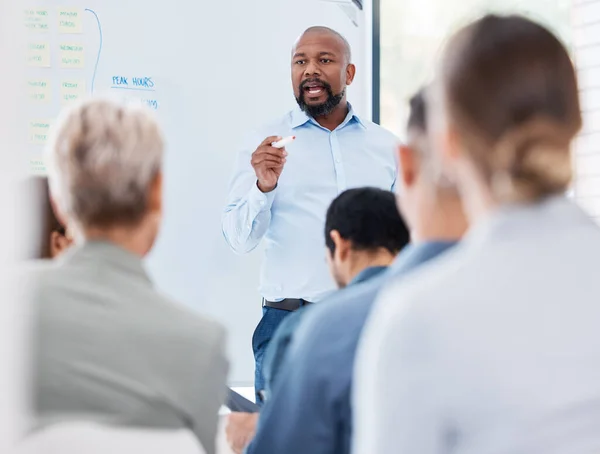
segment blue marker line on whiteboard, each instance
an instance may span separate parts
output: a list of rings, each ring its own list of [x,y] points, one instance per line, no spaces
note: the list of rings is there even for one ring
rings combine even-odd
[[[95,81],[97,73],[98,66],[102,50],[103,42],[103,37],[101,24],[98,16],[94,10],[88,9],[84,9],[94,15],[98,25],[99,33],[100,40],[98,53],[96,61],[92,78],[91,89],[91,93],[94,94],[94,89]]]
[[[122,86],[111,86],[111,89],[117,89],[133,91],[138,91],[153,92],[156,90],[152,89],[141,88]]]

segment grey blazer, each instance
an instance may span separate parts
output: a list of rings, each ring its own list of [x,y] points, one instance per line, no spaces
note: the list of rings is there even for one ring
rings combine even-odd
[[[219,409],[225,396],[228,365],[225,355],[225,332],[221,326],[167,299],[155,290],[139,258],[110,243],[94,242],[76,247],[55,263],[42,264],[26,273],[32,285],[35,314],[33,391],[36,419],[40,427],[59,420],[83,419],[118,425],[166,429],[189,428],[195,433],[207,453],[214,453]]]
[[[394,283],[379,299],[364,332],[355,366],[354,397],[354,453],[483,454],[567,454],[600,453],[600,228],[572,202],[562,197],[553,197],[537,204],[508,206],[499,209],[475,226],[456,249],[417,271],[408,279]]]

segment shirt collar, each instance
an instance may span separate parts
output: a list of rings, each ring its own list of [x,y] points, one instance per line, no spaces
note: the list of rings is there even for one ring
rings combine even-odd
[[[321,127],[313,118],[308,116],[299,106],[296,106],[291,114],[291,125],[292,129],[297,128],[309,122],[314,124],[319,127]],[[345,119],[339,127],[335,129],[340,129],[344,127],[351,121],[355,121],[362,127],[366,129],[365,125],[358,115],[355,112],[351,104],[349,102],[348,105],[349,111]]]
[[[446,241],[429,241],[421,243],[410,244],[401,251],[391,266],[389,271],[392,276],[398,276],[436,257],[447,250],[455,246],[458,242]]]
[[[357,284],[363,282],[372,278],[380,274],[388,268],[385,266],[372,266],[374,267],[369,267],[360,272],[349,284],[349,286]]]
[[[64,255],[59,258],[59,262],[71,263],[90,262],[90,261],[116,269],[130,276],[134,276],[151,285],[151,281],[143,266],[143,262],[141,258],[109,241],[93,240],[95,241],[87,241],[80,245],[72,246]]]

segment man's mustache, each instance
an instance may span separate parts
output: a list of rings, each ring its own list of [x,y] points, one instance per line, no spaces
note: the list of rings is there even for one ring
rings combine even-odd
[[[300,87],[299,87],[301,92],[303,92],[305,87],[310,83],[317,83],[323,86],[327,91],[331,92],[331,85],[328,83],[317,78],[312,78],[314,79],[307,79],[301,82]]]

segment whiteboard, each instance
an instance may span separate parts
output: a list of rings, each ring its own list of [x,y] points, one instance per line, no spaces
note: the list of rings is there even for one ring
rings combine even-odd
[[[45,172],[41,157],[46,128],[64,104],[87,94],[115,96],[128,102],[142,102],[155,110],[164,131],[167,144],[165,167],[165,219],[157,244],[146,262],[158,288],[173,298],[221,321],[229,330],[229,349],[232,366],[230,377],[231,385],[252,385],[254,366],[250,338],[261,314],[260,299],[257,289],[262,251],[258,250],[247,256],[236,256],[228,248],[221,234],[221,213],[238,143],[249,130],[281,116],[295,106],[290,79],[291,46],[303,30],[312,25],[328,25],[344,34],[351,44],[358,73],[354,84],[349,90],[349,99],[360,114],[370,117],[370,38],[364,23],[368,7],[351,18],[338,4],[316,0],[221,0],[215,1],[171,0],[166,2],[86,0],[28,2],[25,19],[28,30],[28,60],[29,156],[33,172]]]

